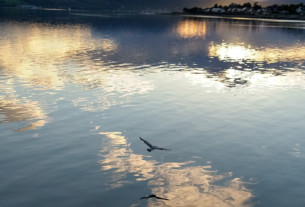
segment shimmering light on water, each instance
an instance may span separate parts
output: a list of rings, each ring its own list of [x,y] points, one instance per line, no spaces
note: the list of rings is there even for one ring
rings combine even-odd
[[[64,14],[57,11],[44,11],[49,13],[45,18],[32,14],[34,20],[0,19],[0,138],[1,164],[0,179],[1,193],[0,206],[194,206],[302,206],[305,202],[303,194],[305,190],[304,175],[305,143],[303,138],[305,110],[304,105],[305,75],[304,25],[299,22],[295,23],[175,17],[171,16],[145,16],[126,15]],[[173,150],[147,152],[145,144],[138,139],[140,135],[153,143]],[[143,196],[153,194],[170,200],[138,200]]]
[[[181,21],[177,26],[177,33],[183,38],[195,38],[195,37],[204,39],[206,35],[207,30],[206,26],[206,22],[202,21],[195,20],[191,20],[187,19],[188,20]]]
[[[231,43],[229,44],[223,43],[215,45],[214,43],[211,43],[209,50],[209,55],[218,57],[221,61],[233,61],[231,62],[246,60],[258,62],[276,63],[279,62],[304,61],[305,47],[299,44],[292,45],[282,48],[277,48],[273,46],[269,48],[260,48],[254,49],[251,45],[237,44],[235,45]]]

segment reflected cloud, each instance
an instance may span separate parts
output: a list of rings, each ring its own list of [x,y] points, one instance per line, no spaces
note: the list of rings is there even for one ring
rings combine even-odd
[[[100,111],[108,109],[112,106],[128,102],[128,101],[133,95],[140,94],[145,94],[154,89],[154,85],[143,77],[136,73],[124,70],[112,71],[105,71],[104,72],[98,71],[90,73],[87,71],[81,71],[74,74],[73,81],[74,83],[83,84],[88,88],[92,87],[97,88],[93,97],[92,94],[78,98],[73,101],[74,106],[79,107],[85,111]],[[90,86],[86,85],[90,83]]]
[[[142,77],[130,71],[135,69],[135,65],[111,63],[103,60],[105,54],[116,52],[119,46],[118,42],[111,38],[92,34],[91,27],[83,25],[57,25],[34,23],[27,23],[28,25],[2,23],[5,31],[16,35],[0,39],[0,51],[2,55],[0,62],[1,71],[5,75],[20,79],[23,85],[43,90],[60,90],[71,83],[84,86],[83,90],[100,88],[93,98],[90,93],[73,100],[74,105],[86,111],[94,111],[107,109],[114,105],[119,104],[127,100],[131,96],[135,94],[142,94],[153,89],[153,85]],[[119,98],[115,97],[115,93]]]
[[[253,197],[252,193],[245,187],[245,183],[238,178],[232,178],[232,173],[224,173],[220,174],[215,171],[210,170],[211,166],[196,166],[194,161],[184,162],[181,163],[177,162],[159,163],[154,160],[150,160],[152,156],[147,156],[136,154],[132,151],[126,139],[121,132],[100,132],[105,138],[105,142],[101,151],[101,158],[100,162],[102,170],[107,171],[112,171],[109,174],[109,187],[114,188],[121,187],[128,183],[127,176],[133,175],[137,181],[147,181],[152,190],[153,194],[169,199],[170,200],[147,200],[147,206],[235,206],[251,206],[248,201]],[[140,201],[131,206],[136,206],[140,205]],[[224,183],[217,185],[216,181]]]
[[[245,61],[262,62],[271,63],[295,61],[304,61],[305,46],[297,44],[280,48],[275,46],[271,47],[263,48],[254,48],[253,46],[245,44],[221,43],[219,44],[212,42],[209,47],[209,57],[217,57],[219,60],[224,61],[232,62]]]
[[[207,32],[207,28],[206,23],[207,22],[194,19],[186,19],[184,20],[179,22],[175,30],[176,32],[180,37],[185,39],[190,38],[200,38],[205,39],[206,34]]]
[[[111,188],[115,188],[123,186],[126,183],[128,183],[128,181],[124,179],[130,173],[137,177],[137,181],[141,181],[150,179],[154,177],[154,170],[155,172],[154,166],[156,163],[156,161],[152,161],[148,162],[145,160],[143,155],[138,155],[133,153],[128,144],[126,139],[121,132],[100,132],[100,134],[105,136],[107,139],[103,149],[101,151],[102,160],[99,160],[103,170],[115,170],[111,177],[109,184]]]
[[[46,123],[47,117],[42,109],[39,107],[37,102],[31,101],[23,101],[22,104],[19,100],[15,99],[4,99],[0,97],[0,118],[3,118],[0,122],[1,123],[5,123],[23,121],[30,122],[28,126],[24,127],[14,130],[15,132],[19,132],[36,129],[36,128],[44,126]]]
[[[0,40],[0,50],[1,54],[0,65],[1,76],[10,81],[3,86],[3,94],[17,93],[15,104],[25,105],[25,112],[30,107],[26,104],[31,103],[35,112],[41,110],[38,103],[31,101],[25,102],[17,97],[22,97],[22,91],[18,91],[19,85],[40,90],[61,90],[68,86],[73,85],[73,89],[77,93],[92,89],[92,93],[77,94],[72,102],[77,107],[85,111],[99,111],[108,109],[112,106],[128,102],[132,96],[147,93],[155,89],[154,83],[138,72],[147,69],[151,72],[170,70],[177,70],[176,76],[185,76],[195,84],[200,84],[213,88],[218,91],[224,91],[229,89],[242,87],[251,90],[261,90],[277,88],[285,88],[297,86],[304,88],[305,84],[304,74],[300,69],[288,70],[260,67],[259,63],[277,63],[281,61],[287,61],[304,62],[305,47],[301,43],[280,47],[263,47],[259,48],[246,43],[236,44],[224,42],[220,43],[212,42],[208,47],[208,55],[205,54],[207,41],[197,39],[193,41],[185,41],[180,39],[196,38],[207,39],[207,21],[189,18],[178,22],[173,29],[166,29],[166,34],[160,36],[147,32],[142,40],[148,45],[139,45],[134,42],[141,36],[138,30],[123,30],[129,35],[122,37],[114,31],[110,36],[101,34],[100,30],[93,31],[94,27],[80,24],[74,25],[57,25],[37,23],[28,23],[20,24],[16,22],[2,22],[1,26],[5,34],[16,34],[14,35],[4,35]],[[9,120],[13,118],[9,115],[16,109],[9,109],[6,103],[7,99],[2,99],[1,111],[3,120]],[[38,120],[19,130],[28,130],[43,126],[46,122],[44,117],[33,114]],[[223,67],[223,62],[242,62],[243,66],[233,67]],[[171,47],[167,44],[162,44],[172,39],[179,40],[179,45]],[[153,37],[157,39],[162,38],[157,48],[148,40]],[[208,63],[210,57],[218,57],[216,62]],[[209,66],[221,68],[215,71],[209,71]],[[254,68],[245,65],[250,62],[258,67]],[[179,38],[173,39],[173,31]],[[135,64],[130,64],[133,60],[137,60]],[[166,28],[173,28],[171,24]],[[7,85],[13,85],[9,89]],[[25,115],[26,118],[32,115]]]
[[[11,75],[21,79],[26,85],[37,87],[41,87],[44,89],[62,89],[65,84],[65,79],[67,78],[62,69],[62,63],[70,59],[78,56],[83,52],[89,52],[93,50],[98,50],[106,52],[112,52],[117,50],[118,46],[116,42],[109,38],[93,38],[92,36],[90,27],[82,25],[56,25],[58,26],[36,23],[26,23],[26,25],[22,25],[17,23],[12,24],[8,23],[1,23],[1,27],[8,33],[15,34],[14,36],[8,35],[4,38],[0,38],[0,50],[1,54],[0,65],[4,74]]]
[[[239,89],[241,88],[249,92],[260,92],[268,90],[287,90],[294,87],[305,88],[305,83],[304,72],[300,69],[289,70],[285,71],[273,69],[265,69],[261,71],[246,70],[234,68],[230,68],[218,73],[211,74],[206,71],[193,72],[185,72],[184,74],[180,74],[181,78],[186,78],[190,81],[195,85],[200,85],[208,88],[217,92],[225,92],[231,89]]]
[[[12,23],[7,23],[1,23],[1,28],[7,33],[16,35],[7,35],[0,39],[0,52],[1,52],[0,67],[1,77],[13,77],[6,80],[3,78],[2,82],[4,82],[1,93],[6,94],[14,93],[14,99],[6,100],[1,98],[0,108],[1,117],[3,117],[2,123],[39,119],[30,123],[27,127],[20,128],[14,131],[22,131],[29,130],[46,125],[46,117],[43,111],[38,107],[39,103],[32,101],[27,101],[25,104],[23,98],[18,100],[16,97],[21,97],[23,92],[16,89],[20,83],[26,87],[34,88],[36,90],[62,90],[70,82],[84,86],[88,89],[99,87],[104,89],[99,96],[91,98],[92,102],[88,102],[88,97],[81,97],[73,101],[75,106],[80,106],[85,111],[102,110],[118,103],[117,99],[113,98],[113,93],[119,93],[126,98],[136,93],[143,93],[152,88],[151,84],[137,76],[134,76],[130,73],[124,71],[116,73],[106,72],[110,68],[103,65],[102,54],[106,54],[114,52],[118,49],[118,44],[114,39],[101,37],[99,38],[93,37],[92,32],[90,27],[82,25],[56,25],[37,23],[30,23],[20,24],[16,22]],[[94,59],[88,53],[98,51],[100,56]]]

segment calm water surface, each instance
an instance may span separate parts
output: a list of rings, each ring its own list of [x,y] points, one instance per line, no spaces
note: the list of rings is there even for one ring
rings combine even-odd
[[[1,10],[0,27],[0,201],[0,207],[35,206],[173,206],[218,206],[292,206],[305,206],[305,104],[305,22],[254,21],[147,15],[90,14],[47,11],[26,12]],[[139,140],[139,135],[156,145],[173,149],[170,151],[147,151],[144,143]],[[138,199],[152,193],[170,200],[150,199]]]

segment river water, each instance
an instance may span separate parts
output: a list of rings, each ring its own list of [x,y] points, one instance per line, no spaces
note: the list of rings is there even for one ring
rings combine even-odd
[[[0,207],[39,206],[131,206],[195,206],[265,206],[305,206],[305,104],[305,22],[263,21],[171,16],[122,14],[113,13],[99,14],[59,11],[34,11],[2,9],[0,15]],[[148,146],[140,140],[139,136],[160,147],[172,149],[170,151],[160,150],[147,151]],[[152,194],[166,199],[139,199]]]

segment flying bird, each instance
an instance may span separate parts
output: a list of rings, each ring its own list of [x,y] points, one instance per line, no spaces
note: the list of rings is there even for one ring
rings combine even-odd
[[[141,140],[150,148],[146,150],[149,152],[151,152],[151,151],[156,149],[159,150],[172,150],[170,149],[163,148],[156,146],[155,146],[150,143],[144,139],[140,137],[139,136],[140,140]]]
[[[154,198],[164,200],[170,200],[168,199],[156,196],[155,194],[150,194],[152,195],[142,197],[138,200],[145,199]]]

